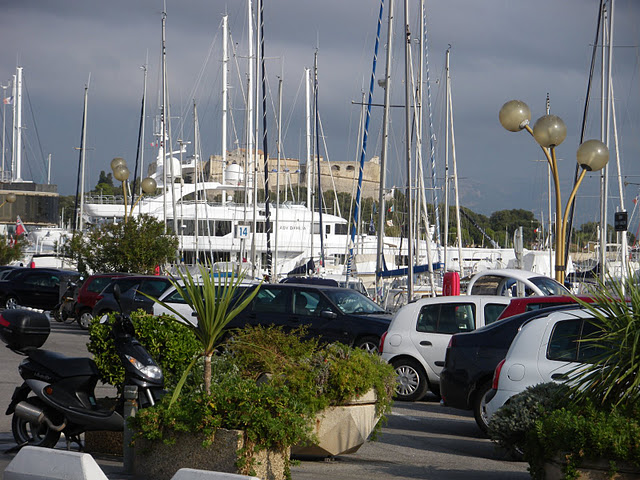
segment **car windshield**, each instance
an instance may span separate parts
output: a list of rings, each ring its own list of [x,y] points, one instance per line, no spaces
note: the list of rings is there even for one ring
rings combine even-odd
[[[360,314],[387,313],[380,306],[368,298],[354,290],[349,289],[341,290],[333,290],[327,289],[324,292],[329,298],[340,310],[343,314]]]
[[[534,277],[529,280],[533,283],[543,292],[547,295],[567,295],[571,293],[562,285],[556,281],[550,278],[546,277]]]

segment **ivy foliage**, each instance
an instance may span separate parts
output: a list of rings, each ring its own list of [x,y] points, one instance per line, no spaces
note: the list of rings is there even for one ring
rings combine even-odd
[[[66,247],[66,253],[77,261],[82,273],[93,272],[129,272],[143,274],[153,274],[156,268],[175,259],[178,243],[178,239],[174,234],[164,233],[164,224],[149,215],[141,215],[116,224],[105,224],[101,226],[92,228],[85,232],[77,232]]]

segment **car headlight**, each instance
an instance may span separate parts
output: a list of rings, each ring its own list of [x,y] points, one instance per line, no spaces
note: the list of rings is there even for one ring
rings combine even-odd
[[[145,365],[132,356],[125,355],[128,361],[139,371],[144,375],[149,378],[154,379],[162,379],[162,371],[158,366],[154,365]]]

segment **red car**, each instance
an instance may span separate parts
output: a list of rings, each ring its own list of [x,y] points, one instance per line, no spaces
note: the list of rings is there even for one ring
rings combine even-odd
[[[574,298],[564,295],[557,295],[553,296],[534,296],[518,298],[513,298],[509,304],[496,320],[499,320],[519,314],[531,311],[537,310],[556,305],[574,304],[575,302]],[[593,301],[591,297],[587,296],[578,296],[579,299],[590,303]]]
[[[92,310],[98,300],[99,295],[102,291],[111,281],[115,277],[131,275],[127,273],[103,273],[89,276],[83,283],[78,292],[74,310],[77,322],[82,329],[87,329],[92,318]]]

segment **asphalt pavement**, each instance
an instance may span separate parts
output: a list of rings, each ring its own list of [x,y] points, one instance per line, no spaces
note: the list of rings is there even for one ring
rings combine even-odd
[[[441,406],[435,398],[429,397],[423,401],[412,403],[396,402],[392,412],[377,441],[368,442],[355,453],[327,459],[304,458],[292,467],[292,480],[319,480],[324,479],[359,480],[368,478],[401,480],[416,479],[452,480],[465,479],[507,479],[522,480],[530,478],[526,463],[510,461],[487,439],[483,437],[475,422],[471,413]],[[88,334],[75,324],[63,324],[52,321],[52,332],[44,347],[71,356],[88,356],[86,349]],[[17,368],[22,358],[0,344],[0,409],[5,410],[15,387],[22,383]],[[15,454],[11,449],[16,446],[11,431],[11,416],[0,415],[0,472],[3,472]],[[93,455],[109,480],[141,480],[124,472],[122,457],[102,456]],[[62,440],[56,448],[65,449],[67,444]],[[107,392],[110,387],[99,387]]]

